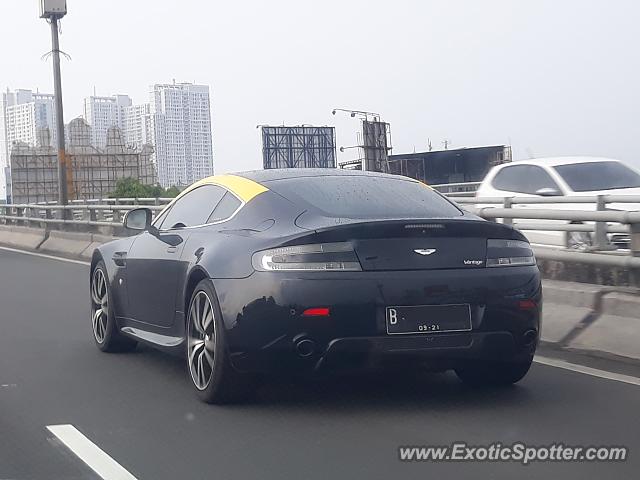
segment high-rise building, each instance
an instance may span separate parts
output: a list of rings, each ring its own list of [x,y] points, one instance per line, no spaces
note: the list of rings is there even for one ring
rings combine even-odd
[[[113,96],[92,96],[84,98],[83,113],[83,117],[91,125],[91,144],[96,147],[105,147],[107,139],[107,132],[110,127],[116,126],[123,132],[126,128],[126,111],[132,104],[130,97],[126,95],[115,95]]]
[[[160,184],[164,186],[186,186],[200,179],[213,174],[213,161],[209,87],[187,83],[155,84],[150,89],[150,103],[133,105],[129,95],[91,96],[84,98],[83,116],[88,125],[91,146],[103,150],[108,144],[108,132],[116,126],[122,133],[122,141],[132,148],[140,149],[145,145],[151,145],[152,159],[156,166]],[[19,141],[23,147],[47,146],[40,139],[51,139],[51,146],[56,144],[54,95],[35,93],[30,90],[17,90],[1,94],[0,103],[0,199],[7,199],[11,147]],[[42,135],[47,128],[50,135]]]
[[[7,178],[9,166],[10,153],[13,145],[19,141],[30,145],[37,145],[38,132],[45,129],[49,129],[52,145],[56,144],[56,136],[55,125],[56,121],[54,100],[54,96],[50,94],[44,94],[25,89],[3,92],[0,98],[0,199],[6,199],[10,193],[7,187]]]
[[[152,124],[150,116],[150,105],[148,104],[132,105],[124,108],[124,128],[122,129],[126,143],[132,145],[141,146],[145,144],[152,144],[151,131]]]
[[[166,187],[174,185],[179,186],[188,185],[214,173],[210,109],[209,86],[186,83],[174,83],[172,84],[156,84],[151,87],[148,131],[151,142],[154,146],[156,162],[160,184]]]

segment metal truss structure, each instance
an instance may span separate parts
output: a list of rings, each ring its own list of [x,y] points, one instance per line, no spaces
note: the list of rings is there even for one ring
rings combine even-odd
[[[336,168],[336,152],[335,127],[295,126],[262,126],[263,167],[267,169],[280,168]]]

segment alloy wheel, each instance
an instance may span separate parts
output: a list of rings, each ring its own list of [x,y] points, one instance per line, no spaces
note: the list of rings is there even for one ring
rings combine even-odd
[[[91,285],[91,291],[92,309],[91,313],[92,319],[92,325],[94,336],[97,342],[101,344],[104,342],[107,329],[109,307],[108,302],[108,287],[105,274],[101,268],[96,268],[93,273]]]
[[[188,360],[189,370],[196,389],[205,390],[209,384],[212,376],[215,362],[215,355],[214,351],[216,336],[214,312],[210,298],[205,291],[198,291],[193,297],[189,311],[187,339],[188,343]]]

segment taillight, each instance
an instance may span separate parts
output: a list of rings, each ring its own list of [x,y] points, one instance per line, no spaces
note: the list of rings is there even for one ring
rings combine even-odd
[[[362,271],[361,266],[351,244],[347,242],[315,244],[282,247],[258,252],[253,255],[252,260],[253,267],[260,271]]]
[[[309,308],[303,311],[302,315],[305,316],[309,317],[326,316],[330,316],[330,309],[327,307],[318,307],[314,308]]]
[[[486,267],[520,266],[535,265],[536,261],[533,252],[529,243],[525,241],[518,240],[490,239],[487,242],[487,254]]]

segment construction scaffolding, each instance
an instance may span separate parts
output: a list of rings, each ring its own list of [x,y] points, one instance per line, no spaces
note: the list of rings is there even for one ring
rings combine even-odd
[[[115,190],[117,181],[124,178],[134,178],[146,185],[157,184],[157,172],[152,160],[153,149],[149,144],[138,148],[127,146],[118,127],[111,127],[107,133],[107,145],[99,149],[91,145],[91,127],[81,118],[76,118],[67,125],[67,154],[70,159],[73,177],[73,189],[69,193],[69,200],[81,199],[88,200],[106,197]],[[13,145],[10,153],[11,199],[13,203],[57,202],[58,190],[57,153],[55,147],[51,146],[51,135],[47,128],[38,132],[36,146],[19,143]]]

